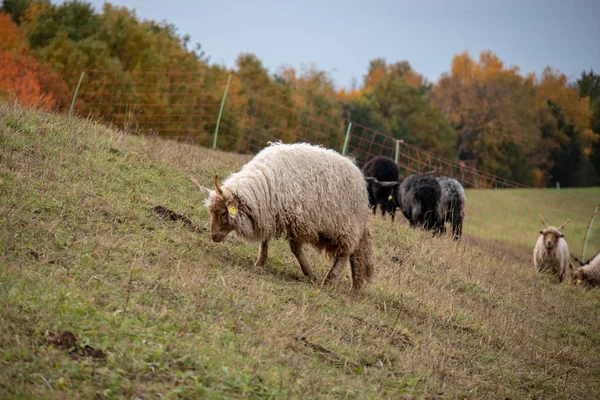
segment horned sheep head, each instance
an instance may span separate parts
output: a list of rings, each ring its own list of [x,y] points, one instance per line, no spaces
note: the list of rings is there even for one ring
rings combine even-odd
[[[228,190],[219,186],[217,174],[214,178],[214,190],[202,186],[194,177],[190,175],[190,180],[201,192],[207,196],[206,205],[210,216],[211,236],[213,242],[222,242],[230,232],[236,229],[239,223],[240,215],[239,205],[239,200]]]
[[[392,189],[392,194],[389,195],[387,200],[393,202],[395,206],[400,206],[396,200],[396,193],[399,186],[401,182],[395,181],[379,181],[373,177],[365,177],[368,184],[375,195],[381,188],[388,188]]]
[[[560,231],[571,221],[568,218],[561,226],[557,228],[553,226],[548,226],[542,214],[539,214],[542,222],[545,227],[545,229],[538,231],[543,237],[543,242],[546,248],[551,249],[555,247],[558,242],[560,238],[564,238],[564,234]]]

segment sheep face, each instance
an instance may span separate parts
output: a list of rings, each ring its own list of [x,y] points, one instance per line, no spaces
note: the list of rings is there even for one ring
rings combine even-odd
[[[547,249],[551,249],[555,247],[560,239],[564,237],[564,236],[558,229],[551,227],[538,231],[543,237],[543,241],[544,245]]]
[[[580,267],[574,272],[573,277],[573,283],[578,284],[579,284],[586,280],[587,279],[584,268]]]
[[[211,237],[214,243],[223,241],[230,232],[234,230],[233,220],[237,214],[237,206],[223,197],[215,194],[209,195],[206,204],[210,215]]]
[[[380,182],[373,179],[368,179],[368,185],[372,193],[375,200],[376,201],[381,203],[381,207],[383,211],[392,214],[395,210],[394,192],[397,192],[397,187],[401,184],[395,181],[391,182]]]
[[[211,238],[213,242],[222,242],[230,232],[234,230],[244,233],[250,237],[253,230],[253,226],[250,219],[245,211],[245,208],[240,206],[239,202],[231,192],[226,187],[222,188],[218,186],[218,179],[215,175],[215,190],[211,190],[200,185],[194,177],[190,176],[192,181],[207,197],[205,204],[208,210],[210,218],[211,234]]]

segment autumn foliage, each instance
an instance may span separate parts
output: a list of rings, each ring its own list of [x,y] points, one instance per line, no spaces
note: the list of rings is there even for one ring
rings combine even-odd
[[[25,56],[12,53],[0,53],[0,98],[13,98],[21,103],[24,107],[44,107],[51,109],[64,106],[69,96],[67,86],[58,74],[50,71],[47,67],[40,65],[38,61],[29,56]]]
[[[0,39],[0,51],[15,53],[26,53],[28,50],[28,42],[24,31],[13,22],[10,15],[5,13],[0,12]]]
[[[238,55],[221,122],[220,147],[225,150],[250,149],[252,137],[259,137],[260,144],[271,139],[320,141],[324,145],[339,148],[351,120],[355,129],[362,129],[361,138],[352,138],[350,144],[363,152],[358,157],[366,157],[372,145],[383,145],[380,138],[397,139],[469,166],[526,184],[542,187],[559,183],[563,186],[600,184],[600,77],[592,71],[585,72],[575,84],[559,71],[548,67],[539,76],[522,74],[517,66],[507,66],[493,51],[483,51],[477,59],[465,52],[457,55],[450,61],[450,71],[435,82],[429,82],[406,61],[389,62],[381,58],[371,60],[361,82],[339,90],[327,72],[319,70],[315,64],[308,64],[297,70],[286,65],[272,74],[255,54],[243,53]],[[230,71],[218,64],[211,64],[199,45],[192,46],[188,35],[179,35],[176,27],[168,23],[139,19],[134,10],[106,3],[99,12],[86,1],[68,1],[58,4],[43,0],[4,1],[0,9],[0,99],[14,99],[26,106],[66,110],[82,71],[111,71],[113,81],[89,81],[106,77],[86,75],[85,88],[97,87],[97,91],[83,90],[78,97],[75,109],[82,114],[107,116],[118,125],[131,125],[166,136],[191,135],[196,142],[205,144],[215,128],[215,119]],[[139,82],[139,73],[153,72],[152,78]]]
[[[442,111],[457,133],[457,154],[459,158],[474,161],[478,167],[486,171],[537,186],[544,186],[550,182],[560,180],[565,186],[575,179],[572,175],[585,161],[585,155],[590,154],[599,135],[590,129],[590,116],[589,97],[580,97],[576,88],[569,84],[565,75],[547,67],[539,79],[533,75],[521,76],[517,67],[507,67],[491,50],[481,53],[479,61],[472,59],[468,53],[457,54],[452,61],[451,72],[443,76],[434,86],[431,93],[432,102]]]

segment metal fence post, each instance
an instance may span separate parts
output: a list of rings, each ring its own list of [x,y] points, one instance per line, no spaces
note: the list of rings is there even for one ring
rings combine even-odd
[[[73,111],[74,106],[78,93],[80,87],[84,76],[85,71],[82,71],[81,75],[75,90],[70,107],[68,115],[71,116]]]
[[[395,163],[398,164],[399,154],[399,145],[405,141],[401,140],[396,140],[395,158]]]
[[[591,218],[586,231],[586,235],[585,235],[583,244],[582,249],[581,260],[583,263],[585,259],[585,255],[587,244],[589,237],[590,230],[593,224],[595,217],[598,212],[600,205],[597,205]]]
[[[348,124],[348,125],[344,142],[342,151],[342,155],[346,156],[345,155],[347,150],[347,147],[351,130],[352,126],[352,122],[350,120]]]
[[[228,90],[233,75],[233,71],[229,76],[224,93],[222,99],[215,129],[213,144],[212,148],[215,149],[216,147],[219,128],[223,110]]]

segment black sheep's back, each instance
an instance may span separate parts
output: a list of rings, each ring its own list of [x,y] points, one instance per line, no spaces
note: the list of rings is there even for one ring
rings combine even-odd
[[[365,177],[373,177],[380,181],[398,181],[399,175],[398,169],[395,162],[390,158],[383,156],[377,156],[372,159],[364,166],[363,170]]]

